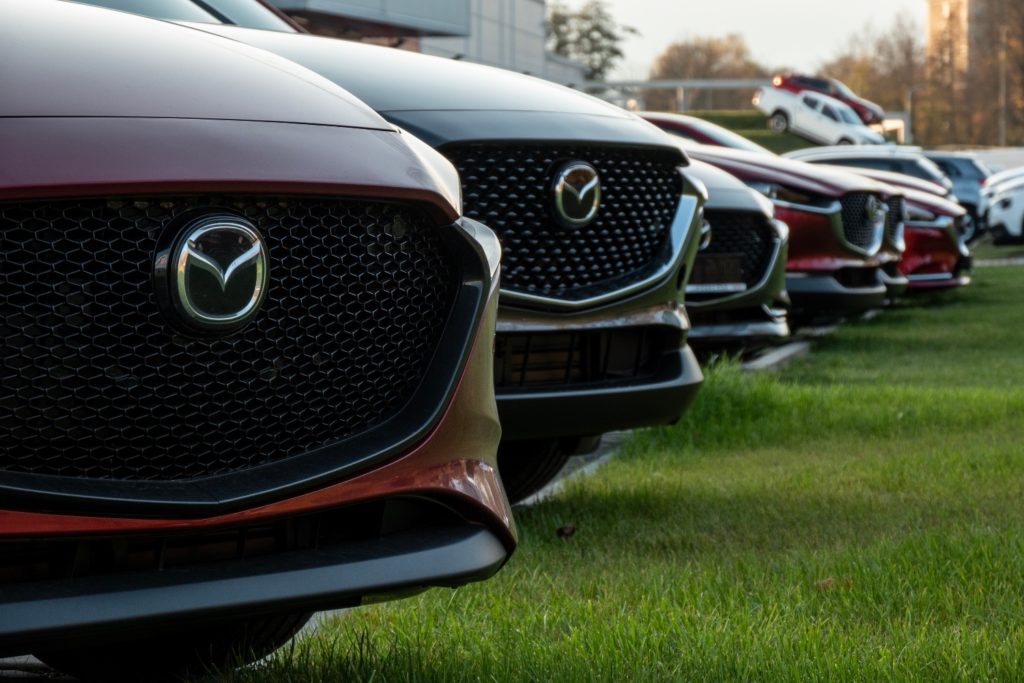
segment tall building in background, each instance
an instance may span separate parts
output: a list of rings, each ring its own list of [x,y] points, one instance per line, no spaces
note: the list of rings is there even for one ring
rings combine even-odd
[[[443,57],[462,59],[533,75],[568,85],[582,83],[586,69],[581,64],[546,51],[546,0],[369,0],[270,0],[273,4],[298,20],[313,33],[341,38],[366,41]]]
[[[930,62],[934,67],[948,69],[961,75],[971,71],[978,54],[983,50],[981,26],[987,0],[928,0],[928,13],[926,39],[927,54]]]

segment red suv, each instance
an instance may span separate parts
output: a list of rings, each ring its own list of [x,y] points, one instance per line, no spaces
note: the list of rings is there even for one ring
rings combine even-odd
[[[494,233],[461,215],[459,180],[451,164],[326,80],[273,55],[192,29],[79,4],[40,0],[6,0],[0,9],[0,42],[20,63],[0,77],[0,159],[0,205],[0,561],[0,656],[33,653],[59,669],[92,680],[132,680],[261,656],[287,640],[313,612],[485,578],[502,566],[517,541],[495,461],[499,435],[492,366],[500,248]]]
[[[846,104],[852,108],[866,125],[880,124],[884,116],[884,110],[878,105],[855,94],[851,89],[841,82],[835,79],[807,76],[796,74],[782,74],[774,77],[772,83],[774,87],[796,93],[811,91],[821,93],[832,97]]]

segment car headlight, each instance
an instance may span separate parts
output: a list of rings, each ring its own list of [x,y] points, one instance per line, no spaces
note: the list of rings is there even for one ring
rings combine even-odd
[[[1013,198],[1007,197],[1000,200],[997,205],[999,209],[1004,210],[1004,211],[1010,209],[1013,205]]]
[[[777,183],[750,180],[744,181],[747,186],[770,199],[792,204],[819,207],[828,205],[832,201],[825,201],[821,198]]]

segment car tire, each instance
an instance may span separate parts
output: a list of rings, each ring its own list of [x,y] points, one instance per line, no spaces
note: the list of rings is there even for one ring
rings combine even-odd
[[[539,439],[526,441],[504,442],[498,448],[498,460],[499,472],[509,501],[514,504],[522,501],[544,488],[562,469],[572,454],[572,450],[559,439]]]
[[[854,143],[853,141],[848,138],[842,138],[838,141],[837,145],[853,145]]]
[[[776,110],[771,116],[768,121],[768,127],[774,132],[779,134],[787,132],[789,130],[790,124],[789,118],[787,114],[780,110]]]
[[[164,683],[207,674],[217,669],[228,670],[259,660],[288,642],[309,621],[310,613],[285,613],[244,620],[223,622],[129,642],[120,642],[97,647],[36,653],[36,657],[52,668],[85,682],[135,682]]]

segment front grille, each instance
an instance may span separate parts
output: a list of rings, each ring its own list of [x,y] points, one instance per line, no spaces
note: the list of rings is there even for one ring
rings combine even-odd
[[[498,391],[513,391],[518,389],[592,387],[654,377],[657,373],[660,357],[667,351],[679,346],[679,332],[661,328],[638,327],[608,330],[584,330],[568,332],[522,333],[498,333],[495,360],[495,386]]]
[[[500,237],[503,246],[502,287],[507,290],[572,302],[617,291],[655,272],[670,258],[670,231],[682,191],[677,155],[666,150],[614,148],[561,145],[472,145],[450,147],[444,150],[461,174],[465,214],[490,226]],[[601,178],[601,205],[596,220],[581,229],[568,229],[556,221],[553,214],[553,175],[570,160],[586,161],[596,168]]]
[[[843,196],[841,201],[842,207],[842,217],[844,236],[848,243],[861,249],[868,249],[875,245],[877,240],[876,226],[869,217],[867,209],[870,198],[875,196],[868,193],[854,192]]]
[[[898,245],[903,243],[904,198],[896,196],[889,199],[888,204],[889,211],[886,218],[885,233],[886,240],[893,245]]]
[[[753,287],[763,279],[770,264],[775,245],[775,234],[766,218],[758,214],[747,212],[706,210],[705,217],[711,227],[711,241],[707,247],[698,253],[690,285],[742,284],[745,288]],[[721,297],[720,293],[687,292],[687,299],[694,300]],[[725,270],[708,266],[724,259],[730,260],[730,268]],[[727,277],[734,272],[739,277]],[[739,268],[732,268],[733,262]]]
[[[108,200],[104,199],[0,204],[0,318],[2,322],[0,402],[0,471],[99,479],[164,481],[187,480],[251,468],[299,455],[379,426],[408,403],[424,377],[459,291],[455,260],[425,216],[408,208],[379,203],[316,198],[187,196]],[[215,207],[240,213],[258,227],[269,246],[269,291],[259,315],[247,328],[230,337],[199,339],[177,334],[158,307],[151,281],[156,241],[171,220],[187,211]]]

